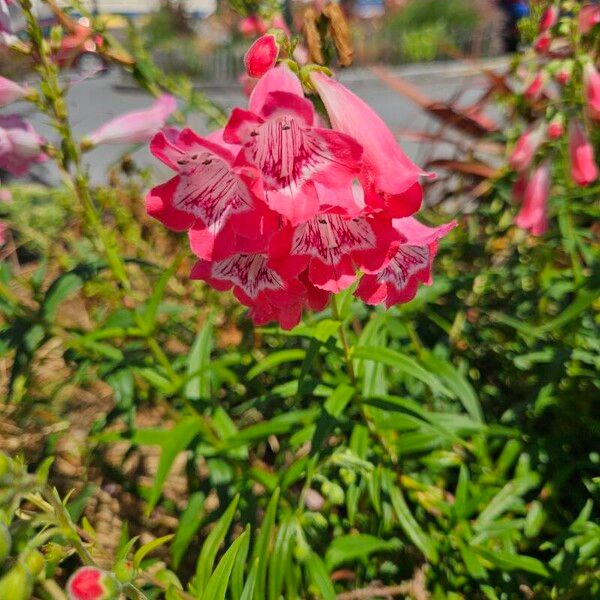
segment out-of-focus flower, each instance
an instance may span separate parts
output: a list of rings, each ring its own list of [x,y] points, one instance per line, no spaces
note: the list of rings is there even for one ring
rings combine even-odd
[[[10,190],[10,189],[1,186],[1,183],[0,186],[0,203],[8,203],[12,202],[12,194]]]
[[[249,98],[252,92],[258,81],[258,80],[251,77],[245,72],[239,76],[238,80],[242,87],[243,92],[246,97]]]
[[[598,177],[598,169],[595,160],[593,147],[586,135],[580,123],[576,120],[571,120],[569,127],[569,148],[571,164],[571,174],[574,181],[580,186],[586,186],[594,182]]]
[[[7,240],[6,236],[7,230],[6,224],[0,221],[0,247],[1,247],[5,245]]]
[[[23,87],[9,79],[0,76],[0,107],[5,106],[24,97],[27,93],[27,90]]]
[[[251,15],[242,19],[239,24],[239,32],[248,37],[253,37],[259,35],[263,35],[268,29],[267,25],[263,19],[257,15]]]
[[[548,125],[548,137],[551,139],[557,139],[561,137],[564,133],[564,125],[565,123],[563,114],[557,114]]]
[[[396,249],[387,265],[377,273],[364,275],[356,291],[356,295],[368,304],[378,304],[384,302],[388,308],[394,304],[408,302],[415,297],[420,282],[429,286],[432,282],[432,276],[431,272],[433,260],[437,251],[440,239],[457,225],[454,221],[438,227],[431,228],[422,224],[413,217],[408,217],[393,220],[393,226],[402,237],[402,241],[393,245]]]
[[[572,76],[573,65],[573,61],[569,60],[570,61],[563,61],[560,65],[554,76],[557,83],[558,83],[562,86],[566,85],[570,80]]]
[[[12,26],[9,8],[8,7],[8,2],[5,0],[0,0],[0,33],[12,33]]]
[[[82,145],[93,146],[106,143],[113,144],[131,144],[147,142],[158,132],[165,127],[168,118],[176,109],[176,101],[174,97],[168,94],[162,94],[153,104],[150,108],[142,110],[129,112],[109,121],[83,139]]]
[[[584,88],[585,96],[588,112],[591,118],[598,120],[600,120],[600,74],[592,64],[589,63],[584,66]]]
[[[253,43],[244,56],[244,61],[247,73],[250,77],[259,78],[263,75],[270,69],[275,66],[279,52],[279,48],[276,39],[274,35],[269,34],[260,37]]]
[[[544,78],[542,72],[538,72],[532,81],[527,87],[524,92],[524,97],[530,102],[535,102],[540,99],[544,90]]]
[[[29,123],[17,115],[0,116],[0,167],[15,176],[20,176],[25,174],[33,164],[44,162],[48,157],[42,150],[44,140],[33,128]]]
[[[600,24],[600,5],[596,4],[585,4],[580,11],[578,20],[580,32],[585,35],[591,31],[596,25]]]
[[[508,161],[511,167],[520,172],[528,168],[537,150],[544,139],[545,131],[545,127],[542,123],[531,127],[522,134],[517,141]]]
[[[547,211],[547,205],[550,187],[550,170],[548,164],[544,163],[536,169],[525,187],[522,197],[523,205],[519,213],[515,219],[515,223],[521,228],[530,230],[533,235],[542,235],[547,229],[548,224]]]
[[[535,41],[533,46],[536,52],[540,54],[544,54],[547,53],[550,47],[552,39],[549,31],[544,31],[539,35]]]
[[[539,34],[547,31],[550,29],[557,23],[559,15],[559,9],[557,5],[553,4],[548,7],[543,13],[539,25]]]
[[[363,164],[360,174],[360,181],[364,191],[366,205],[376,210],[385,209],[394,217],[409,216],[419,209],[422,198],[422,190],[419,180],[420,176],[429,175],[413,163],[403,152],[392,133],[380,117],[363,101],[340,83],[320,72],[314,71],[311,75],[311,80],[324,103],[333,128],[354,137],[363,147]]]
[[[79,569],[72,575],[67,584],[67,593],[70,600],[116,600],[119,595],[119,591],[120,587],[114,576],[96,567],[87,566]]]

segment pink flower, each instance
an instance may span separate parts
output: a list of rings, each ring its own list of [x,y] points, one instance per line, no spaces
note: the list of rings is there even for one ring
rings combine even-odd
[[[7,239],[6,235],[7,229],[6,224],[2,222],[0,222],[0,247],[4,246],[6,243]]]
[[[270,265],[276,268],[287,277],[292,277],[307,269],[307,280],[317,288],[336,293],[348,287],[356,280],[356,269],[371,273],[379,271],[388,259],[389,249],[399,236],[392,226],[390,218],[379,212],[375,215],[347,218],[333,214],[321,214],[296,227],[290,226],[284,228],[274,236],[270,248]]]
[[[43,138],[36,133],[30,124],[17,115],[0,116],[0,167],[15,176],[24,175],[32,165],[46,161],[48,157],[42,152]]]
[[[270,69],[275,66],[279,52],[279,48],[276,39],[274,35],[269,34],[259,38],[253,43],[244,56],[244,61],[247,73],[250,77],[259,78],[263,75]]]
[[[87,566],[79,569],[72,575],[67,584],[67,592],[70,600],[116,600],[119,595],[119,585],[113,576],[96,567]]]
[[[600,74],[592,64],[589,63],[584,66],[584,90],[587,107],[590,117],[597,120],[600,120]]]
[[[508,160],[511,167],[518,171],[522,171],[528,168],[536,152],[543,140],[545,128],[542,124],[536,127],[531,127],[524,132],[518,139]]]
[[[378,304],[384,302],[387,308],[395,304],[408,302],[415,297],[420,282],[429,286],[432,282],[431,271],[433,260],[437,251],[439,240],[457,225],[454,221],[442,226],[431,228],[424,225],[412,217],[394,219],[393,226],[402,237],[401,242],[394,245],[395,252],[386,266],[377,273],[363,275],[355,295],[368,304]]]
[[[573,63],[572,61],[562,63],[559,69],[555,74],[555,79],[561,86],[565,86],[570,80],[572,75]]]
[[[270,208],[284,216],[293,224],[305,222],[326,208],[339,212],[345,212],[355,204],[351,183],[360,171],[361,147],[352,137],[332,130],[316,127],[313,105],[299,93],[279,90],[293,87],[288,78],[297,79],[284,64],[268,72],[258,83],[250,99],[250,110],[234,109],[224,130],[224,140],[231,144],[239,144],[243,147],[236,164],[246,164],[257,168],[262,175],[266,201]]]
[[[523,205],[521,210],[515,219],[515,223],[521,228],[530,230],[533,235],[542,235],[547,229],[548,224],[547,211],[547,204],[550,187],[550,172],[548,164],[544,163],[535,170],[531,178],[527,183],[523,192]]]
[[[548,125],[548,135],[550,139],[557,139],[561,137],[564,133],[564,118],[562,114],[558,114]]]
[[[598,169],[595,160],[593,147],[587,138],[580,124],[577,120],[571,120],[569,127],[569,148],[571,164],[571,174],[574,181],[580,186],[587,186],[596,180],[598,176]]]
[[[536,52],[540,54],[545,54],[549,50],[551,43],[552,39],[550,34],[548,31],[544,31],[539,35],[535,41],[533,46]]]
[[[106,143],[117,144],[131,144],[147,142],[166,125],[167,118],[176,110],[176,101],[174,97],[168,94],[164,94],[157,98],[150,108],[142,110],[129,112],[109,121],[93,132],[84,140],[84,144],[95,145]]]
[[[559,8],[555,5],[550,5],[544,12],[540,20],[539,27],[539,34],[547,31],[550,29],[557,23],[559,15]]]
[[[596,25],[600,24],[600,5],[596,4],[587,4],[581,8],[578,20],[580,32],[585,35],[590,32]]]
[[[542,72],[537,73],[532,81],[529,85],[524,92],[525,99],[532,103],[540,99],[544,90],[544,80]]]
[[[0,76],[0,107],[5,106],[24,97],[28,93],[26,89],[9,79]]]
[[[180,132],[173,130],[158,133],[152,140],[150,148],[153,154],[177,173],[175,177],[151,190],[146,199],[147,212],[175,231],[188,231],[192,249],[199,257],[207,260],[233,253],[237,248],[246,250],[253,247],[250,240],[257,237],[261,245],[265,245],[276,226],[275,216],[268,210],[262,199],[263,194],[261,181],[257,170],[245,166],[233,167],[235,156],[227,147],[201,137],[188,128]]]
[[[239,31],[244,35],[248,37],[253,37],[257,35],[262,35],[266,32],[268,28],[266,24],[263,19],[256,15],[251,15],[242,19],[239,24]]]
[[[11,17],[7,1],[5,0],[0,0],[0,32],[5,33],[12,33],[12,28]]]
[[[427,174],[408,159],[383,121],[367,104],[338,82],[318,71],[313,71],[310,76],[312,82],[324,103],[333,128],[355,138],[363,146],[363,163],[359,178],[364,190],[366,204],[374,209],[387,209],[392,216],[408,216],[418,210],[422,199],[422,189],[419,182],[420,177]]]
[[[237,253],[225,259],[214,261],[199,260],[192,270],[191,278],[203,280],[219,291],[225,291],[233,288],[234,295],[243,304],[251,309],[250,314],[255,324],[260,325],[276,320],[285,329],[291,329],[300,321],[302,310],[306,300],[306,289],[297,278],[288,279],[268,265],[268,255],[264,253]]]

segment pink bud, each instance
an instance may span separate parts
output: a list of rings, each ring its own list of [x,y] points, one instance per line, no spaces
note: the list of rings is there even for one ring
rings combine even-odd
[[[70,600],[115,600],[119,594],[119,584],[113,576],[96,567],[87,566],[79,569],[72,575],[67,584],[67,592]]]
[[[600,5],[596,4],[587,4],[581,8],[578,21],[579,23],[579,28],[582,34],[587,34],[592,28],[600,23]]]
[[[279,52],[279,48],[274,35],[269,34],[261,37],[254,42],[246,53],[244,59],[247,73],[250,77],[259,78],[263,75],[270,69],[275,66]]]
[[[6,227],[5,223],[1,222],[0,223],[0,247],[1,247],[5,245],[7,240],[6,235],[7,228]]]
[[[548,126],[548,135],[550,139],[557,139],[563,136],[564,130],[564,119],[561,115],[557,115],[550,123]]]
[[[0,108],[24,97],[26,89],[9,79],[0,76]]]
[[[536,152],[543,140],[545,127],[541,125],[536,128],[531,127],[524,132],[518,139],[510,156],[508,162],[516,171],[521,172],[528,168]]]
[[[540,99],[543,91],[544,86],[544,82],[543,77],[540,71],[526,89],[524,93],[524,97],[530,102],[534,102]]]
[[[535,42],[533,47],[538,54],[545,54],[549,50],[551,42],[551,36],[549,32],[545,31],[539,35]]]
[[[550,172],[548,164],[544,163],[536,169],[526,186],[523,193],[523,205],[521,210],[515,219],[515,223],[521,228],[530,230],[533,235],[542,235],[547,229],[548,222],[547,217],[547,204],[550,188]]]
[[[590,117],[597,120],[600,120],[600,74],[592,64],[588,63],[584,68],[584,92],[588,110]]]
[[[566,85],[570,81],[572,74],[572,63],[564,63],[555,74],[555,79],[558,84],[562,86]]]
[[[545,32],[554,26],[557,22],[559,15],[559,8],[555,5],[550,5],[544,12],[540,20],[539,27],[539,33]]]
[[[581,124],[576,120],[571,120],[569,128],[569,149],[571,164],[571,174],[574,181],[580,186],[586,186],[595,181],[598,176],[598,171],[595,160],[593,147],[587,138]]]

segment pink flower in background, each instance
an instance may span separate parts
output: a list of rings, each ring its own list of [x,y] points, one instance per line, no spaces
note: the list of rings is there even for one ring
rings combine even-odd
[[[255,78],[259,78],[263,75],[270,69],[275,66],[279,52],[279,48],[276,39],[274,35],[264,35],[256,40],[247,51],[244,57],[244,62],[248,76]]]
[[[563,86],[567,84],[571,80],[573,65],[572,61],[562,63],[559,69],[555,74],[555,78],[556,82]]]
[[[242,34],[248,37],[253,37],[258,35],[262,35],[266,32],[268,28],[265,22],[262,18],[257,15],[251,15],[242,19],[239,24],[239,29]]]
[[[571,174],[574,181],[580,186],[586,186],[594,182],[598,177],[598,169],[595,160],[593,147],[586,136],[581,124],[576,120],[571,120],[569,127],[569,149],[571,164]]]
[[[547,31],[545,31],[539,35],[535,41],[533,46],[536,52],[540,54],[544,54],[547,53],[550,47],[552,39],[550,33]]]
[[[364,190],[366,204],[375,209],[387,209],[393,217],[409,216],[419,209],[422,198],[422,189],[419,182],[420,177],[428,175],[413,163],[403,152],[392,133],[382,120],[366,103],[337,81],[320,72],[314,71],[311,75],[311,80],[324,103],[333,128],[353,137],[361,144],[363,151],[362,167],[359,178]]]
[[[600,24],[600,5],[596,4],[587,4],[581,8],[578,20],[580,30],[582,34],[588,34],[596,25]]]
[[[266,253],[237,253],[225,259],[211,262],[203,260],[198,261],[192,270],[191,278],[203,280],[219,291],[225,291],[233,288],[234,295],[243,304],[251,309],[251,316],[256,324],[260,325],[276,319],[284,329],[290,329],[298,324],[306,298],[306,289],[298,279],[285,277],[268,266],[268,257]]]
[[[0,76],[0,107],[5,106],[24,97],[28,93],[26,89],[9,79]]]
[[[32,126],[18,115],[10,115],[6,116],[0,115],[0,167],[15,176],[23,176],[32,165],[46,161],[48,157],[42,150],[44,139],[36,133]]]
[[[554,5],[550,5],[544,12],[540,20],[539,27],[539,34],[547,31],[550,29],[557,23],[560,12],[558,6]]]
[[[119,596],[119,585],[112,576],[96,567],[87,566],[79,569],[72,575],[67,584],[67,591],[69,600],[116,600]]]
[[[356,291],[356,295],[368,304],[378,304],[383,302],[388,308],[394,304],[408,302],[415,297],[420,282],[429,286],[432,282],[431,268],[440,239],[457,225],[454,221],[438,227],[431,228],[422,224],[413,217],[408,217],[393,220],[393,225],[397,232],[402,236],[402,240],[394,245],[396,249],[387,265],[377,273],[364,275]]]
[[[585,99],[590,117],[597,120],[600,120],[600,74],[592,64],[589,63],[584,66],[584,81]]]
[[[540,99],[544,90],[544,80],[542,72],[538,72],[535,76],[533,80],[525,90],[524,93],[524,97],[530,102],[535,102]]]
[[[508,160],[509,164],[517,171],[522,171],[528,168],[536,152],[543,140],[545,132],[545,125],[537,125],[529,128],[519,137]]]
[[[236,164],[246,164],[258,168],[262,175],[266,201],[270,208],[284,216],[294,225],[310,219],[327,206],[334,210],[345,211],[347,206],[354,203],[351,182],[359,174],[362,149],[358,143],[348,135],[315,126],[315,116],[312,103],[300,95],[286,91],[264,89],[259,82],[250,100],[251,107],[264,93],[264,101],[260,101],[261,108],[257,112],[235,108],[225,128],[224,140],[229,143],[238,143],[243,147]],[[277,68],[290,71],[284,65]]]
[[[4,246],[6,244],[7,240],[6,234],[7,232],[7,228],[5,223],[1,222],[0,223],[0,247]]]
[[[158,132],[165,127],[168,118],[176,109],[176,101],[174,97],[168,94],[164,94],[157,98],[150,108],[142,110],[129,112],[107,122],[84,139],[83,144],[94,145],[106,143],[113,144],[131,144],[147,142]]]
[[[526,185],[522,195],[523,205],[521,210],[515,219],[515,223],[521,228],[530,230],[533,235],[542,235],[547,229],[548,224],[547,211],[547,205],[550,187],[550,170],[548,164],[544,163],[535,170],[531,178]]]
[[[262,187],[258,172],[249,168],[233,168],[235,156],[226,148],[199,136],[189,129],[179,132],[172,130],[158,133],[152,140],[150,148],[153,154],[178,174],[174,178],[152,189],[146,199],[146,206],[148,213],[176,231],[188,230],[192,249],[199,257],[207,260],[230,253],[238,247],[246,249],[250,245],[246,240],[257,237],[263,242],[269,238],[277,222],[262,200]]]
[[[564,119],[563,115],[559,114],[549,123],[548,128],[548,135],[550,139],[557,139],[563,136],[564,132]]]
[[[8,2],[5,0],[0,0],[0,33],[12,33],[12,26],[10,12],[8,6]]]

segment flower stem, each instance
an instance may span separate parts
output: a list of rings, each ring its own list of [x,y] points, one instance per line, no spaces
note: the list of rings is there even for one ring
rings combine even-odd
[[[335,319],[340,322],[339,337],[344,353],[345,362],[348,375],[354,386],[356,385],[356,377],[351,356],[351,350],[346,333],[343,320],[342,320],[337,302],[337,298],[333,295],[332,302],[332,312]]]

